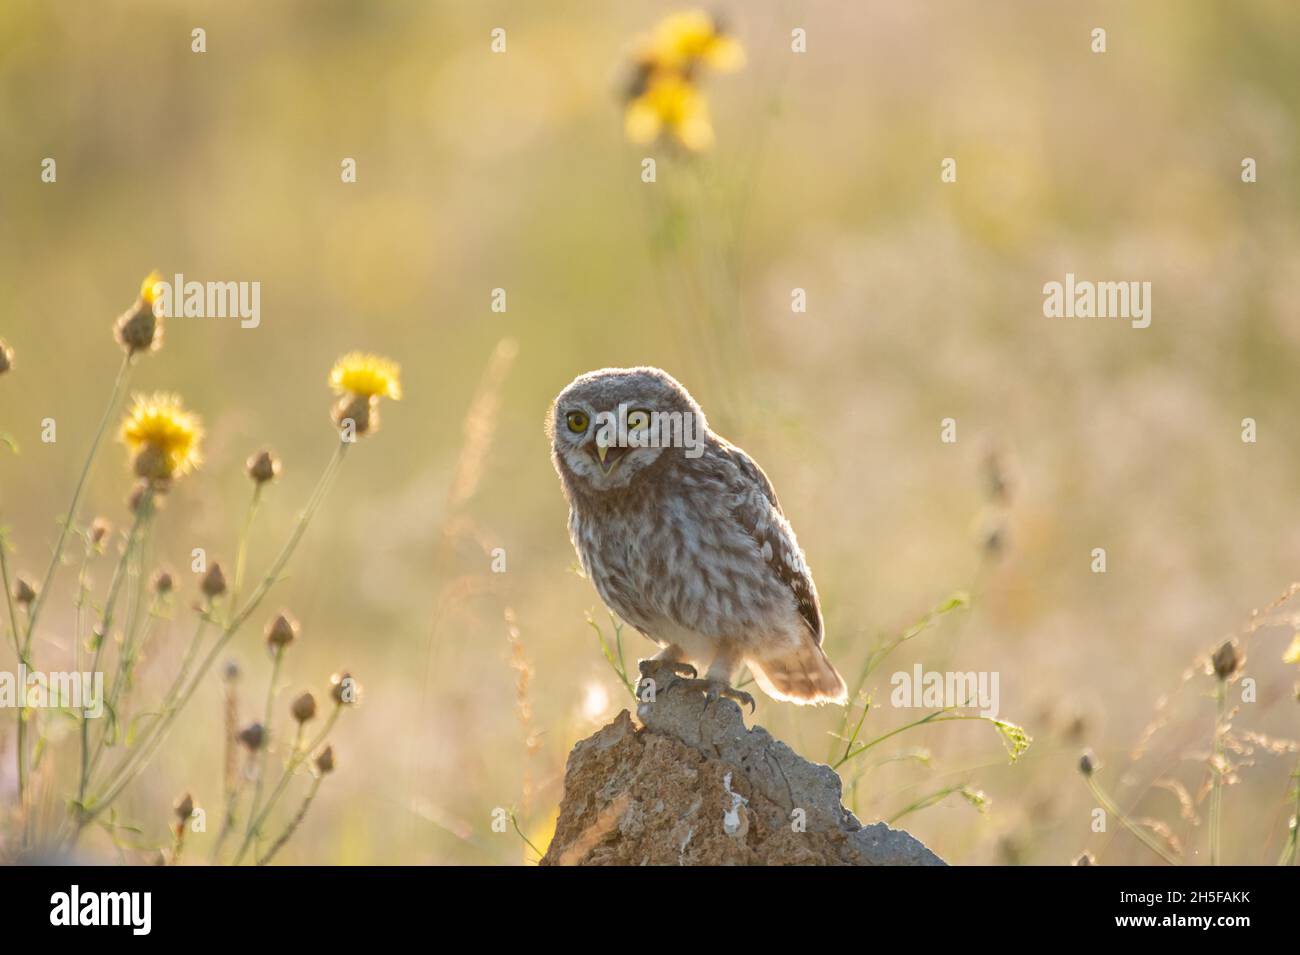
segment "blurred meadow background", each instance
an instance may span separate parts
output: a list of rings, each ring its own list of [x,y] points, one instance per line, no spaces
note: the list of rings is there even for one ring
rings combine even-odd
[[[287,727],[289,700],[349,669],[365,688],[362,704],[331,733],[338,766],[278,862],[529,864],[545,848],[560,796],[565,754],[631,701],[602,655],[587,614],[611,634],[591,583],[577,574],[543,424],[549,401],[577,374],[606,365],[659,364],[691,388],[715,427],[767,469],[805,549],[823,598],[828,652],[851,685],[874,650],[963,593],[967,603],[931,621],[868,676],[863,740],[924,714],[889,706],[889,673],[926,667],[1000,672],[1000,715],[1028,730],[1034,745],[1012,765],[995,731],[980,722],[912,729],[842,766],[847,802],[865,819],[895,819],[951,862],[1065,864],[1088,849],[1105,865],[1157,861],[1113,818],[1104,834],[1091,831],[1097,803],[1076,766],[1089,746],[1108,793],[1189,863],[1206,862],[1210,768],[1218,751],[1223,793],[1222,860],[1273,863],[1285,847],[1299,732],[1298,667],[1282,661],[1294,628],[1286,603],[1252,627],[1251,616],[1300,579],[1300,11],[1292,1],[722,3],[715,10],[745,50],[744,68],[703,78],[716,139],[699,153],[624,138],[623,92],[636,39],[681,4],[8,1],[0,5],[0,336],[14,351],[13,368],[0,378],[0,522],[9,527],[11,571],[40,577],[121,357],[111,324],[156,267],[168,278],[261,282],[261,323],[172,318],[157,354],[140,357],[131,390],[178,392],[204,420],[204,465],[170,494],[152,554],[178,585],[171,620],[154,635],[137,696],[157,698],[174,672],[191,628],[196,546],[228,566],[250,488],[242,462],[264,446],[284,461],[250,538],[250,571],[261,573],[288,532],[335,444],[326,376],[336,356],[355,348],[402,364],[402,400],[384,404],[384,426],[352,451],[286,576],[225,654],[242,672],[242,720],[258,716],[270,672],[260,628],[286,607],[302,626],[284,662],[275,720]],[[103,859],[134,855],[169,845],[172,801],[187,790],[210,818],[188,861],[202,861],[215,831],[223,774],[223,689],[217,668],[198,690],[172,737],[117,805],[125,856],[99,830],[80,847]],[[1042,286],[1072,272],[1082,279],[1151,281],[1153,324],[1044,318]],[[843,711],[800,709],[760,697],[756,719],[801,753],[823,761],[842,752]],[[1215,746],[1215,685],[1205,655],[1238,634],[1257,699],[1241,705]],[[91,472],[82,521],[102,515],[121,533],[132,481],[122,446],[109,439]],[[61,569],[34,652],[48,669],[70,660],[76,566]],[[51,784],[62,799],[76,753],[53,720]],[[0,723],[0,796],[15,797],[12,718]],[[629,630],[624,647],[630,666],[654,647]],[[102,595],[112,563],[97,560],[90,574]],[[1241,182],[1241,159],[1258,160],[1259,182]],[[958,182],[940,182],[940,161],[957,159]],[[1107,29],[1107,53],[1090,51],[1092,28]],[[207,53],[191,53],[191,29],[206,29]],[[57,159],[57,183],[42,183],[40,161]],[[956,419],[957,442],[940,442],[941,419]],[[807,53],[791,52],[791,29],[806,29]],[[340,162],[357,160],[357,182],[340,182]],[[1241,441],[1242,418],[1258,422],[1258,442]],[[1092,573],[1092,548],[1106,548],[1107,572]],[[656,183],[642,182],[642,158],[657,159]],[[40,441],[42,419],[57,421],[57,442]],[[807,312],[792,312],[792,289],[806,290]],[[506,52],[491,49],[494,28],[506,29]],[[493,572],[493,549],[504,548],[505,572]]]

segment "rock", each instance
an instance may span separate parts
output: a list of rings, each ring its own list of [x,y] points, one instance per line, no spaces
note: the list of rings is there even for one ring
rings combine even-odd
[[[943,865],[943,861],[908,833],[879,822],[865,827],[841,804],[841,779],[831,768],[804,760],[760,726],[746,728],[740,708],[729,699],[707,700],[669,674],[653,702],[638,705],[639,730],[627,711],[573,748],[567,763],[563,798],[555,834],[541,865]]]

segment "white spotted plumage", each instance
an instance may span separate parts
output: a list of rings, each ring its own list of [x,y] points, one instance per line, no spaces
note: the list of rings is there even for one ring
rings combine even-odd
[[[617,614],[661,646],[661,658],[691,662],[713,679],[733,684],[741,666],[748,664],[761,688],[775,698],[802,703],[845,702],[845,684],[822,650],[823,625],[815,584],[794,534],[763,471],[740,449],[712,432],[693,397],[665,371],[645,367],[603,370],[580,376],[557,396],[548,421],[553,460],[570,505],[570,534],[584,569],[603,601]],[[696,415],[699,423],[698,447],[629,447],[609,449],[613,462],[597,453],[594,424],[602,412],[617,414],[620,408]]]

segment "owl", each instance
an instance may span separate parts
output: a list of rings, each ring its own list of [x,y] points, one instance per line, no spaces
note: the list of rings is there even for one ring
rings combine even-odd
[[[640,665],[644,678],[666,667],[711,698],[726,697],[754,707],[753,697],[734,687],[742,667],[748,666],[760,688],[775,699],[802,704],[846,702],[846,684],[823,650],[823,622],[815,584],[793,531],[763,470],[742,450],[710,430],[700,406],[680,383],[659,368],[606,368],[579,376],[556,397],[546,422],[553,462],[570,507],[569,531],[584,570],[606,605],[662,649]]]

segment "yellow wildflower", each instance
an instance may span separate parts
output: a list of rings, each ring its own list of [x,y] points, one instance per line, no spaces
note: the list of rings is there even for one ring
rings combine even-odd
[[[714,136],[707,102],[690,81],[675,73],[655,74],[649,78],[645,89],[628,104],[625,115],[625,133],[630,142],[642,144],[651,142],[667,133],[688,150],[699,151],[707,149],[713,144]]]
[[[708,13],[698,10],[673,13],[663,19],[640,47],[640,60],[660,69],[689,74],[698,63],[720,72],[731,72],[741,68],[745,61],[744,50],[738,40],[724,32],[718,20]]]
[[[337,361],[330,372],[329,385],[340,397],[333,410],[333,418],[338,427],[345,430],[349,421],[356,436],[379,430],[379,400],[384,397],[401,400],[400,369],[396,363],[388,359],[368,353],[354,352],[345,355]]]
[[[330,386],[340,395],[348,394],[367,397],[387,397],[397,401],[401,399],[400,368],[395,362],[372,354],[353,352],[345,355],[336,362],[330,373]]]
[[[135,395],[131,409],[121,425],[120,438],[130,453],[135,473],[140,477],[159,482],[163,482],[185,475],[201,463],[200,444],[203,434],[199,419],[192,413],[185,411],[178,396],[162,393],[150,395]]]

